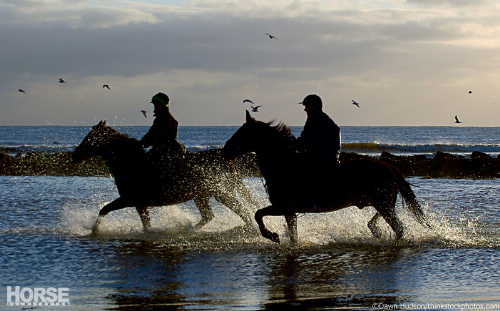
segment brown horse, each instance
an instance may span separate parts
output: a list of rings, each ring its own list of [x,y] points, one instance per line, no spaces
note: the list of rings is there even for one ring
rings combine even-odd
[[[146,152],[138,141],[106,125],[102,120],[98,125],[94,126],[73,153],[73,162],[79,162],[94,156],[103,156],[114,178],[120,197],[103,207],[100,211],[93,229],[92,234],[96,234],[103,217],[112,211],[134,206],[139,214],[146,232],[150,227],[149,207],[171,205],[193,200],[200,211],[202,218],[196,226],[201,227],[213,219],[214,215],[209,203],[211,197],[225,205],[242,218],[248,227],[252,222],[249,212],[241,205],[236,194],[238,192],[242,198],[252,204],[257,205],[249,190],[235,171],[231,162],[223,158],[220,150],[208,150],[200,152],[186,152],[182,165],[181,174],[170,183],[168,188],[163,187],[168,181],[162,180],[162,174],[148,161]]]
[[[395,167],[380,161],[364,159],[342,162],[334,168],[328,178],[324,178],[313,196],[309,191],[308,184],[316,182],[312,180],[305,180],[305,173],[303,156],[288,148],[295,138],[291,133],[291,129],[283,124],[274,125],[273,122],[266,123],[253,119],[247,111],[246,122],[226,143],[223,149],[223,155],[230,160],[248,152],[255,152],[260,169],[266,181],[269,198],[271,205],[256,212],[255,217],[263,236],[275,242],[280,243],[279,236],[266,228],[263,222],[263,216],[285,216],[290,233],[292,243],[297,243],[297,234],[296,213],[318,213],[334,211],[351,206],[362,208],[366,206],[373,206],[377,212],[373,218],[369,221],[368,226],[374,236],[381,237],[380,233],[376,226],[377,219],[382,216],[400,239],[403,235],[403,225],[396,215],[395,208],[398,193],[402,194],[407,207],[422,225],[430,227],[413,191],[408,183]]]

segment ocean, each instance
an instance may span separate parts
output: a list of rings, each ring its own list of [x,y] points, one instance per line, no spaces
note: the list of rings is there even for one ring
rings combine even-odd
[[[300,215],[298,219],[299,245],[294,247],[289,244],[283,217],[269,217],[265,219],[267,225],[282,236],[283,244],[277,245],[261,237],[259,233],[240,229],[244,223],[226,207],[211,199],[216,218],[202,229],[192,228],[201,217],[193,202],[152,209],[152,232],[145,234],[135,209],[129,208],[107,214],[97,238],[89,235],[100,208],[119,196],[112,179],[106,176],[81,177],[23,176],[0,176],[0,310],[230,310],[476,310],[500,310],[500,183],[498,179],[432,179],[416,177],[407,178],[434,228],[426,230],[405,213],[398,199],[398,215],[404,222],[407,234],[404,240],[398,242],[385,223],[380,222],[384,232],[382,239],[373,238],[366,225],[375,212],[371,206],[360,210],[353,207],[330,213]],[[430,158],[438,151],[469,156],[475,150],[497,157],[500,152],[500,127],[342,127],[343,151],[378,156],[383,150],[398,155],[424,154]],[[53,152],[70,151],[85,137],[91,127],[10,127],[0,126],[0,151],[11,154],[33,151]],[[192,152],[221,147],[239,127],[179,127],[179,140]],[[261,178],[244,178],[261,208],[269,204]],[[49,289],[60,289],[66,294],[63,306],[30,306],[35,299],[50,301]],[[141,138],[149,127],[115,127],[135,138]],[[16,286],[22,294],[19,300],[24,306],[9,306],[15,299]],[[298,137],[302,127],[294,127],[293,131]]]
[[[496,157],[500,152],[500,127],[375,127],[341,126],[342,133],[343,151],[378,156],[383,150],[398,155],[421,154],[431,156],[439,151],[469,156],[473,151],[480,151]],[[51,152],[72,151],[81,141],[92,127],[78,126],[0,126],[0,151],[5,150],[12,152],[39,151]],[[224,126],[184,127],[180,126],[178,139],[191,151],[199,151],[207,149],[222,148],[224,144],[239,127],[235,126]],[[139,140],[148,131],[149,127],[141,126],[116,126],[115,128]],[[303,126],[293,126],[292,131],[297,138],[302,130]]]

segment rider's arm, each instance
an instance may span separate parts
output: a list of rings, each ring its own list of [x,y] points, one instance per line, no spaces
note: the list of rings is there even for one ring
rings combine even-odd
[[[157,135],[158,129],[158,125],[157,120],[156,118],[153,122],[153,124],[149,130],[140,141],[141,144],[146,148],[150,147],[155,143]]]

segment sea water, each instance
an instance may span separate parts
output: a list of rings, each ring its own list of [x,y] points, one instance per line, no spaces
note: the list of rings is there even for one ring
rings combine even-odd
[[[354,207],[331,213],[300,215],[298,219],[299,246],[290,247],[283,217],[266,217],[265,224],[280,235],[284,243],[278,245],[261,237],[259,232],[242,230],[243,222],[230,210],[214,200],[209,201],[217,217],[200,231],[193,228],[201,217],[193,202],[152,209],[152,232],[144,235],[139,217],[133,208],[112,212],[105,217],[100,234],[93,238],[90,233],[100,208],[118,197],[114,182],[108,177],[64,177],[0,176],[0,309],[83,310],[119,309],[124,310],[306,310],[356,309],[360,310],[401,309],[440,310],[467,309],[500,310],[500,180],[440,179],[408,178],[433,227],[432,231],[423,228],[397,203],[398,216],[403,220],[407,234],[403,241],[397,241],[388,226],[382,221],[378,222],[384,234],[380,240],[373,237],[366,225],[375,212],[370,206],[361,210]],[[498,128],[439,128],[434,132],[428,128],[349,128],[343,129],[343,142],[399,146],[454,146],[447,151],[466,154],[480,147],[494,148],[489,153],[498,153]],[[0,127],[0,146],[21,153],[31,150],[48,151],[72,150],[91,128],[81,127]],[[69,307],[7,307],[7,286],[26,288],[68,288]],[[180,127],[179,140],[194,151],[222,146],[238,127]],[[243,181],[250,188],[260,207],[269,205],[261,178],[247,178]],[[120,128],[138,139],[148,130],[144,127]],[[429,148],[416,147],[415,153],[429,153]],[[408,147],[402,154],[412,154]],[[258,207],[246,206],[252,212]]]
[[[383,151],[400,155],[417,154],[424,154],[430,156],[438,151],[467,155],[475,151],[480,151],[496,157],[500,152],[500,127],[367,127],[345,126],[340,128],[342,133],[342,150],[346,152],[353,152],[377,156]],[[19,151],[50,151],[54,152],[71,151],[79,144],[92,127],[81,126],[38,126],[34,127],[16,126],[0,126],[0,151],[14,152]],[[180,126],[178,138],[189,150],[194,151],[216,148],[222,148],[224,144],[237,130],[239,126],[210,126],[200,127]],[[142,126],[116,126],[115,128],[137,139],[142,138],[149,128]],[[292,126],[292,132],[297,138],[302,130],[303,126]]]

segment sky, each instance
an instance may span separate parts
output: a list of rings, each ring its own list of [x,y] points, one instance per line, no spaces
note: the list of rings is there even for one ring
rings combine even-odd
[[[276,119],[291,125],[303,125],[307,117],[300,103],[307,94],[317,94],[323,99],[324,109],[340,126],[500,126],[500,0],[297,0],[293,1],[229,0],[126,1],[118,0],[0,0],[0,125],[93,125],[104,119],[111,125],[151,125],[153,120],[151,98],[158,92],[169,94],[171,111],[181,126],[240,125],[245,121],[245,111],[253,105],[242,101],[248,98],[261,107],[252,116],[265,122]],[[148,119],[142,115],[141,110],[148,110]],[[455,125],[455,114],[463,123]],[[352,99],[359,103],[359,108],[352,104]],[[266,33],[274,35],[277,39],[271,39]]]

